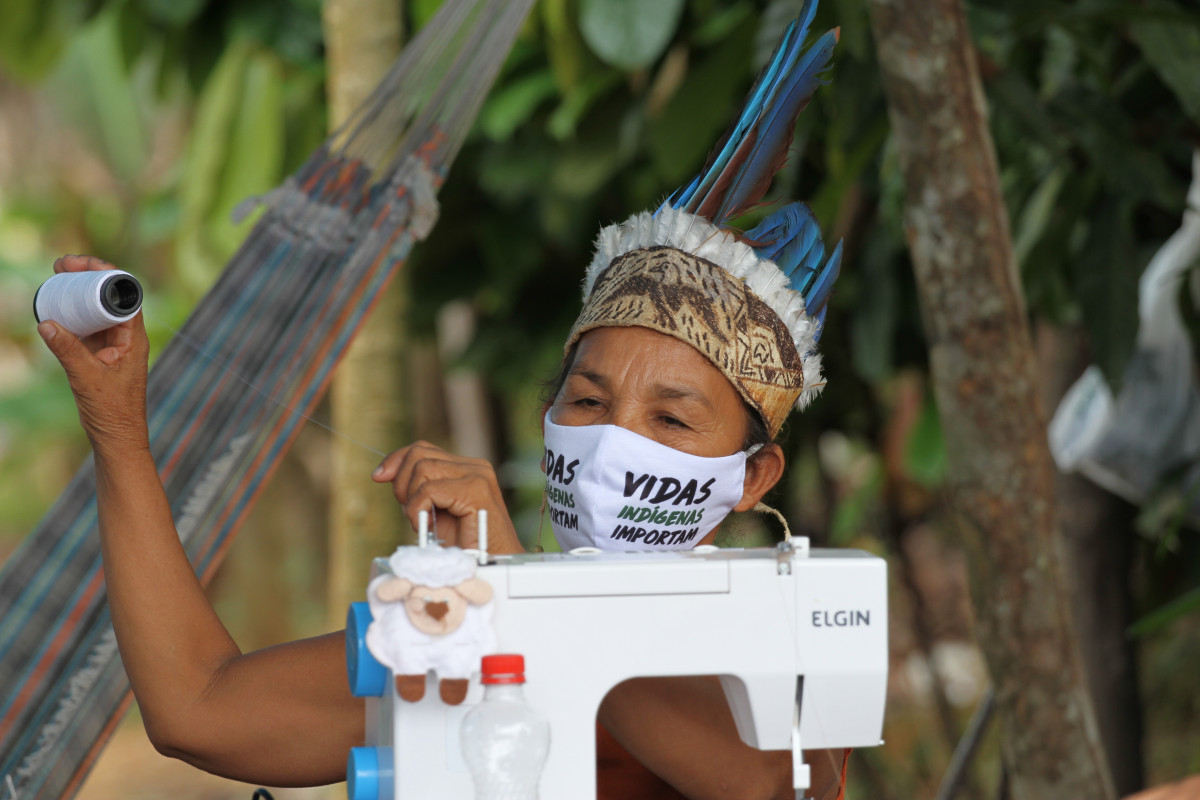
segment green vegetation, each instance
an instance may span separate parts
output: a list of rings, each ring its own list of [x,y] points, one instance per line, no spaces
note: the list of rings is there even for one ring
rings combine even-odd
[[[7,0],[0,35],[0,516],[0,558],[12,549],[52,502],[86,453],[66,384],[33,331],[28,302],[58,253],[94,252],[145,278],[151,338],[159,349],[213,279],[248,227],[228,215],[242,199],[275,186],[322,140],[325,128],[320,0]],[[536,389],[559,363],[562,341],[579,307],[579,282],[597,226],[657,203],[694,173],[727,123],[797,1],[768,0],[542,0],[529,21],[442,192],[442,223],[409,262],[413,336],[432,340],[438,309],[451,300],[467,300],[479,315],[476,335],[460,362],[487,376],[511,447],[504,474],[515,492],[519,528],[537,525]],[[932,796],[954,741],[936,719],[930,692],[949,697],[959,730],[978,696],[979,667],[959,667],[944,645],[970,641],[960,558],[941,489],[946,467],[942,435],[927,379],[927,354],[903,230],[901,185],[864,0],[824,0],[816,27],[842,26],[831,86],[820,91],[797,128],[793,155],[772,194],[809,200],[829,239],[846,239],[845,264],[822,340],[829,386],[820,400],[785,429],[791,479],[772,497],[798,532],[822,541],[895,554],[898,627],[926,613],[936,647],[907,632],[895,634],[897,699],[890,708],[888,748],[867,753],[854,777],[878,797]],[[1118,386],[1135,341],[1137,279],[1150,257],[1179,223],[1200,123],[1200,12],[1187,2],[979,0],[968,4],[1031,321],[1086,335],[1087,353]],[[1132,574],[1147,691],[1149,778],[1166,778],[1200,768],[1200,710],[1180,679],[1200,655],[1200,537],[1183,521],[1190,488],[1167,484],[1140,515]],[[734,525],[734,543],[761,541],[762,523],[749,518]],[[410,31],[430,18],[438,0],[408,2]],[[995,742],[976,777],[994,779]],[[292,573],[311,578],[317,567],[291,564]],[[929,664],[946,673],[929,684]]]

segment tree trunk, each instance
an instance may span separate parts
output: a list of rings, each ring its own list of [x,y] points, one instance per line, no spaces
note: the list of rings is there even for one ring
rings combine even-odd
[[[1058,520],[1061,528],[1072,610],[1081,655],[1101,738],[1119,797],[1136,792],[1144,786],[1143,734],[1142,713],[1138,687],[1136,645],[1124,633],[1134,620],[1131,574],[1135,537],[1134,531],[1135,507],[1078,474],[1056,473]],[[1090,363],[1084,335],[1078,330],[1040,322],[1036,328],[1036,344],[1042,375],[1042,396],[1048,412],[1057,407],[1066,391]]]
[[[948,450],[950,497],[963,522],[970,555],[979,639],[995,684],[1002,731],[1002,752],[1014,796],[1027,800],[1114,797],[1072,632],[1055,515],[1054,472],[1037,385],[1037,373],[973,50],[960,0],[871,0],[871,14],[894,139],[906,186],[906,234],[916,275],[930,350],[931,369]]]
[[[407,442],[406,396],[403,363],[405,348],[405,284],[402,273],[393,281],[358,334],[335,375],[331,389],[332,425],[336,430],[385,453]],[[413,536],[390,490],[372,482],[369,475],[380,458],[363,447],[340,436],[333,437],[328,604],[330,625],[342,625],[349,602],[363,599],[371,557],[389,555],[398,543]],[[402,0],[326,0],[323,11],[331,130],[337,127],[367,96],[389,68],[400,50],[402,35]]]

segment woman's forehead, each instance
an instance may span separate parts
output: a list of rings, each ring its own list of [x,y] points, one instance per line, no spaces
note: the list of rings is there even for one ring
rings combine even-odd
[[[686,342],[644,327],[600,327],[585,333],[580,339],[570,374],[579,375],[612,389],[633,382],[640,386],[655,387],[658,394],[686,398],[699,393],[714,407],[727,402],[740,404],[740,397],[728,379],[697,350]]]

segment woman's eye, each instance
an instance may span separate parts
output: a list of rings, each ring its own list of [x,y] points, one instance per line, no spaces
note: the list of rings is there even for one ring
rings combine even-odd
[[[686,429],[688,426],[684,423],[676,418],[665,415],[659,418],[667,425],[671,427],[676,427]]]
[[[589,397],[585,397],[574,401],[574,405],[591,408],[599,407],[601,404],[599,400]]]

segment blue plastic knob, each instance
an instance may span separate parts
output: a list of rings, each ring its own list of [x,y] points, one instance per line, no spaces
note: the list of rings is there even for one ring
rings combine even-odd
[[[393,758],[391,749],[380,747],[356,747],[351,749],[347,764],[347,790],[348,800],[382,800],[393,797],[394,787]]]
[[[382,697],[386,689],[388,672],[386,668],[375,659],[368,649],[365,642],[366,631],[373,618],[367,602],[356,602],[351,605],[347,614],[346,629],[346,663],[351,692],[356,697]]]

